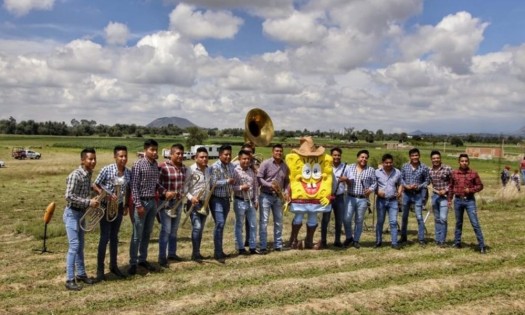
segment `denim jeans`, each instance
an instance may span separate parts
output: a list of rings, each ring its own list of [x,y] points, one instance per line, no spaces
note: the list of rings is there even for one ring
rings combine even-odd
[[[477,210],[476,205],[475,198],[470,198],[466,199],[462,198],[455,198],[454,203],[456,222],[455,233],[455,237],[454,244],[460,244],[461,242],[463,219],[464,212],[466,211],[469,218],[471,224],[474,230],[478,243],[480,247],[485,247],[484,239],[480,224],[477,215]]]
[[[317,212],[297,212],[299,213],[295,213],[292,223],[294,225],[301,225],[303,221],[304,215],[307,214],[307,225],[308,227],[312,227],[317,226]]]
[[[359,198],[348,196],[348,203],[346,211],[344,218],[346,228],[348,226],[347,239],[351,239],[353,234],[354,242],[359,242],[362,232],[365,213],[368,207],[368,199],[364,198]],[[352,220],[355,215],[355,230],[352,234]],[[351,238],[348,238],[349,234]]]
[[[391,237],[391,243],[393,246],[397,245],[397,239],[398,229],[397,227],[398,203],[396,198],[388,199],[378,197],[376,200],[377,217],[378,215],[375,231],[376,229],[376,243],[382,243],[383,228],[386,215],[388,211],[389,222],[389,226]]]
[[[422,213],[422,207],[424,195],[423,190],[413,193],[404,191],[402,201],[403,207],[401,233],[401,237],[406,240],[407,236],[407,230],[408,220],[410,209],[410,205],[414,204],[415,211],[416,217],[418,224],[418,241],[424,241],[424,235],[425,231],[424,221]]]
[[[123,217],[123,205],[121,202],[118,206],[118,214],[114,221],[110,222],[107,221],[105,216],[101,219],[100,224],[100,237],[98,246],[97,263],[97,271],[104,271],[104,265],[106,250],[109,241],[110,263],[110,267],[117,267],[118,241],[119,243],[118,235]]]
[[[194,208],[194,210],[190,213],[190,217],[192,225],[192,231],[191,235],[192,243],[192,256],[196,256],[200,255],[200,248],[202,239],[203,231],[207,217],[207,216],[198,213],[197,210],[201,209],[201,204],[197,204]]]
[[[256,211],[254,207],[250,207],[250,202],[238,199],[234,199],[234,209],[236,218],[234,231],[235,235],[236,249],[239,250],[246,248],[244,246],[243,230],[245,223],[245,218],[247,218],[250,226],[249,233],[249,249],[256,249]]]
[[[76,274],[81,276],[86,274],[84,259],[84,231],[80,229],[79,222],[84,213],[79,211],[74,210],[66,206],[63,216],[63,221],[65,225],[69,245],[67,254],[66,255],[66,268],[67,280],[73,280],[75,277],[75,267],[76,269]]]
[[[433,194],[431,199],[433,212],[435,220],[435,241],[439,243],[443,243],[446,241],[447,229],[448,205],[448,201],[446,196],[440,196],[436,194]]]
[[[337,195],[332,203],[332,208],[334,213],[335,223],[335,238],[334,243],[341,243],[341,235],[343,223],[345,225],[345,229],[346,239],[350,239],[352,237],[351,232],[351,226],[344,219],[345,213],[347,208],[347,204],[345,204],[344,192],[343,194]],[[331,211],[329,212],[324,212],[323,214],[321,226],[321,241],[326,243],[327,239],[328,226],[330,221]]]
[[[177,248],[177,233],[182,212],[182,204],[176,210],[177,216],[174,218],[170,217],[167,213],[168,210],[164,209],[160,210],[160,214],[161,228],[159,234],[159,254],[158,259],[159,263],[167,263],[167,256],[172,257],[176,256]],[[168,206],[172,206],[178,201],[174,200]]]
[[[273,231],[274,237],[274,245],[273,245],[275,249],[282,248],[283,244],[282,234],[283,224],[283,214],[282,203],[280,199],[276,196],[271,194],[261,193],[259,200],[260,213],[259,222],[259,233],[260,249],[267,249],[267,229],[269,220],[270,212],[273,214],[274,227]]]
[[[148,200],[141,200],[143,207],[144,205],[145,212],[144,216],[140,218],[136,209],[133,214],[134,219],[132,236],[130,244],[130,265],[135,265],[139,262],[145,262],[147,259],[149,242],[154,223],[156,219],[156,205],[154,199]]]
[[[230,208],[230,202],[228,197],[218,197],[212,196],[210,202],[211,213],[215,222],[214,235],[214,253],[216,257],[222,256],[223,250],[223,234],[226,221]]]

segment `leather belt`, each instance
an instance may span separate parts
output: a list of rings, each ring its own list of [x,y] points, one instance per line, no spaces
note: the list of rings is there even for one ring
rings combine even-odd
[[[84,212],[84,210],[76,207],[70,206],[69,207],[69,208],[75,211],[80,212]]]
[[[387,201],[392,201],[397,200],[397,197],[393,196],[395,197],[390,197],[386,198],[382,197],[376,197],[379,199]]]
[[[456,198],[464,200],[470,200],[474,199],[474,195],[460,196],[462,195],[455,195],[455,199]]]
[[[348,194],[350,197],[359,198],[357,199],[361,199],[368,198],[364,195]]]

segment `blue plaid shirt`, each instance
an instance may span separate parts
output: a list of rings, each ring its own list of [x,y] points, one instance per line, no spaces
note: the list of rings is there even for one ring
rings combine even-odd
[[[67,202],[67,206],[75,208],[79,210],[84,210],[89,207],[90,201],[91,183],[91,179],[92,173],[87,171],[81,166],[69,174],[66,180],[66,189],[65,198]]]
[[[118,178],[118,169],[116,163],[114,163],[103,167],[100,172],[95,181],[95,184],[102,186],[114,194],[115,182],[116,178]],[[128,186],[131,180],[131,171],[125,166],[123,176],[124,182],[121,186],[120,193],[118,201],[120,203],[125,203],[125,196],[128,189]]]
[[[210,187],[213,187],[214,184],[216,184],[213,194],[213,196],[220,197],[230,197],[230,192],[233,187],[228,183],[228,179],[234,177],[234,171],[235,167],[232,163],[224,164],[219,160],[210,166]]]
[[[427,187],[430,182],[429,169],[424,163],[420,163],[415,169],[409,162],[404,164],[401,170],[402,176],[402,183],[405,187],[405,185],[410,185],[417,184],[417,191]]]
[[[352,195],[365,195],[365,189],[375,190],[377,184],[376,182],[375,169],[367,165],[358,175],[357,168],[357,164],[355,163],[348,166],[345,173],[348,178],[352,180],[350,185],[348,188],[348,193]]]

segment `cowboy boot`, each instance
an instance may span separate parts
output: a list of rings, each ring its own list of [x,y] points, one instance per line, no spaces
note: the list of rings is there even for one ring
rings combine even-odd
[[[298,233],[302,226],[302,224],[292,224],[292,230],[289,242],[289,247],[292,249],[301,249],[299,248],[303,246],[300,246],[298,239]]]
[[[317,225],[313,226],[314,227],[307,226],[307,233],[305,241],[305,249],[312,249],[314,248],[313,239]]]

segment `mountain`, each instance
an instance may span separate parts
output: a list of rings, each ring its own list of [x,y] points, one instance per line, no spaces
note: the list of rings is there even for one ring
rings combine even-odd
[[[198,126],[194,124],[188,120],[184,118],[176,117],[161,117],[163,118],[158,118],[146,125],[146,127],[162,127],[170,125],[176,126],[182,129],[190,127],[196,127]]]

